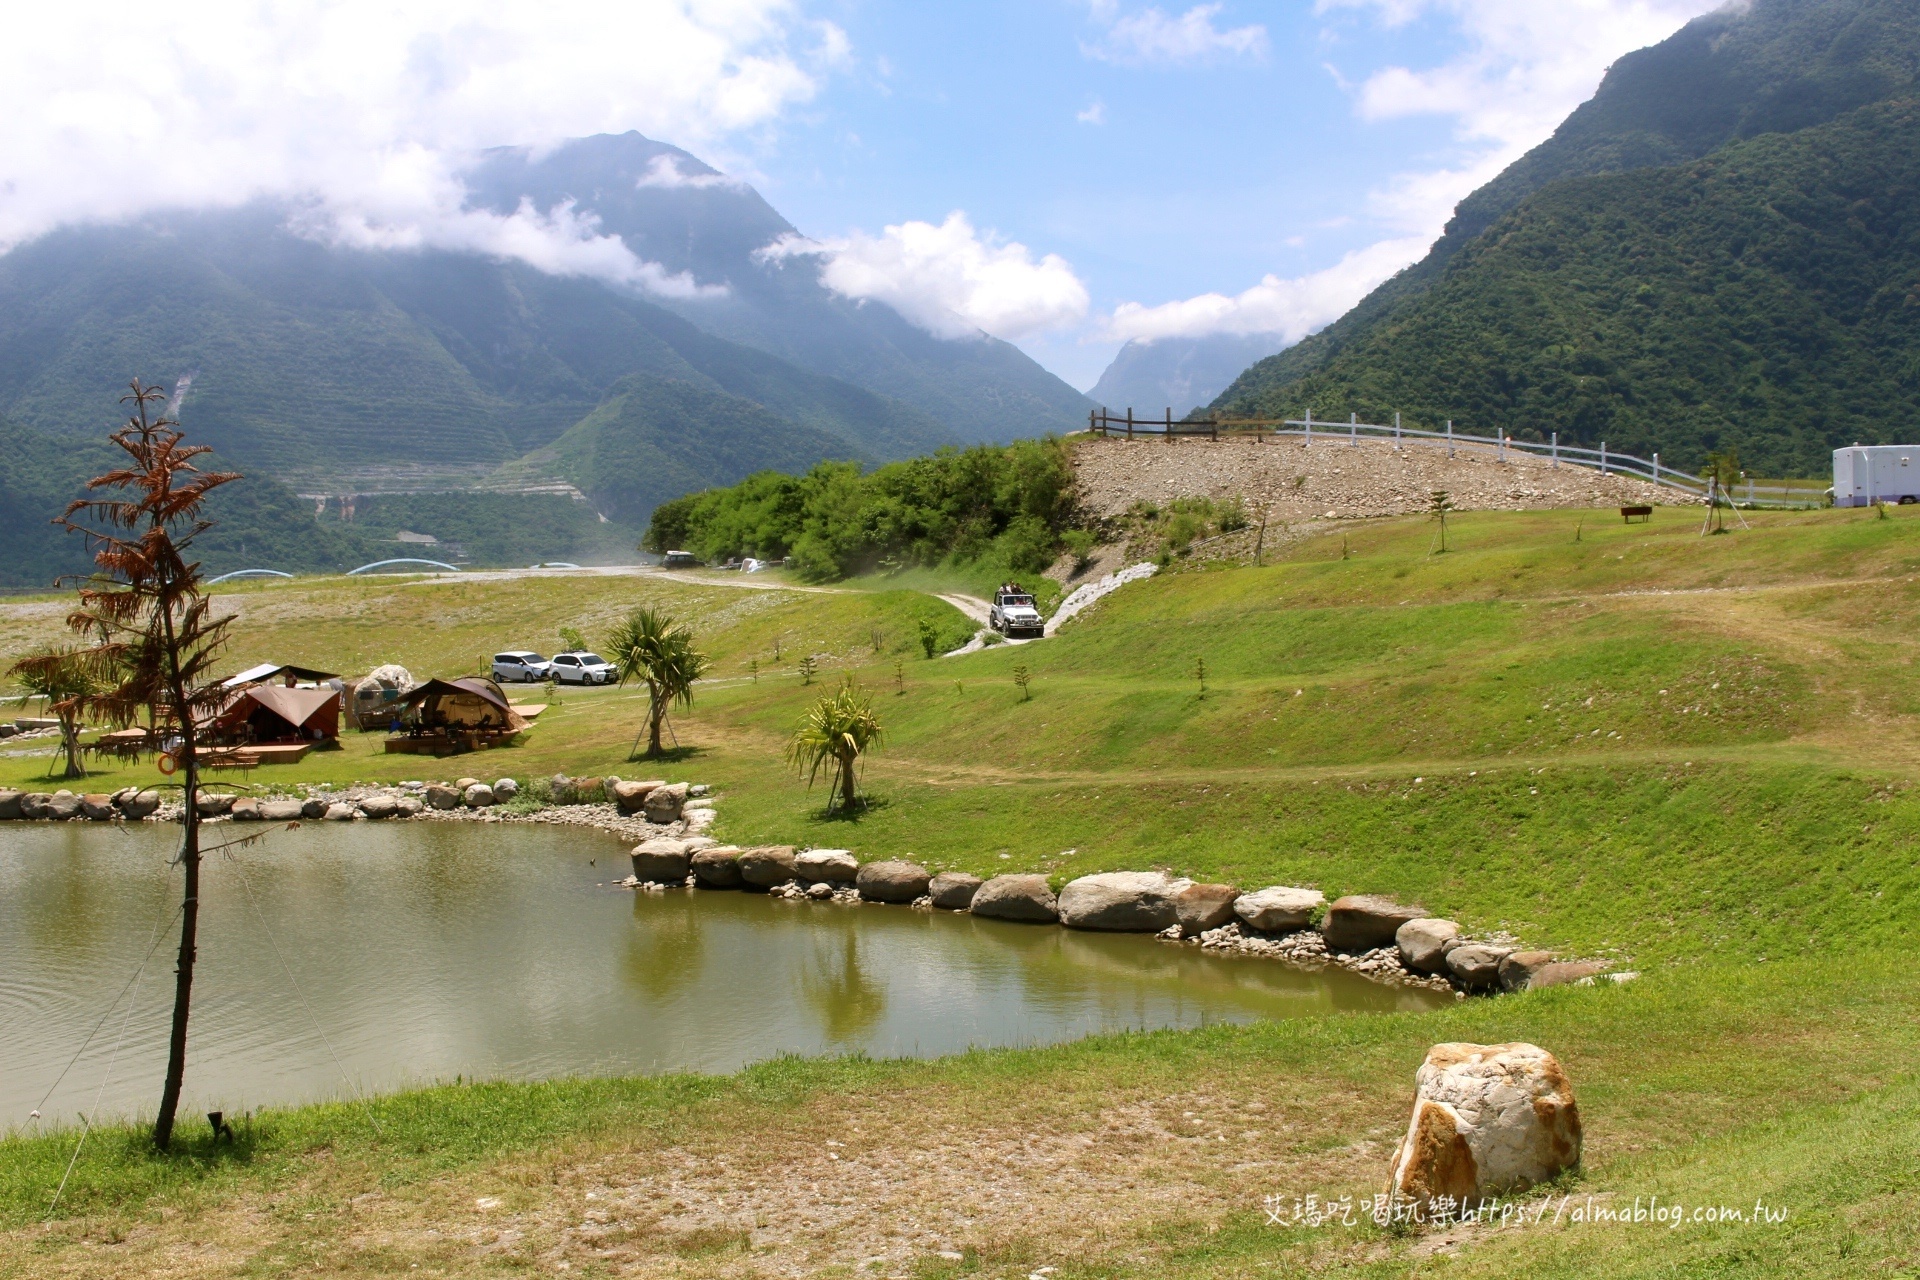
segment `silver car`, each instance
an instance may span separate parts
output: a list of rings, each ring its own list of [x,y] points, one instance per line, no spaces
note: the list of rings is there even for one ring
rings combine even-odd
[[[505,651],[494,655],[492,662],[492,675],[495,681],[502,683],[517,682],[542,682],[548,678],[551,664],[546,658],[534,651]]]
[[[557,683],[589,685],[613,683],[618,677],[618,669],[595,653],[575,651],[556,655],[551,662],[552,677]]]

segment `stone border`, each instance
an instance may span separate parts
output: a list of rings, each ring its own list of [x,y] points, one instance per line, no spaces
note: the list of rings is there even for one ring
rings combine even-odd
[[[1624,982],[1638,975],[1608,972],[1606,961],[1562,960],[1549,952],[1525,949],[1513,938],[1472,939],[1453,921],[1428,916],[1422,908],[1371,895],[1348,895],[1330,903],[1315,889],[1276,885],[1244,893],[1232,885],[1197,883],[1156,872],[1097,872],[1071,880],[1056,894],[1043,874],[1007,873],[984,880],[960,872],[931,873],[916,864],[891,859],[861,863],[847,850],[724,846],[705,835],[716,817],[715,800],[705,785],[556,775],[528,787],[542,807],[503,811],[523,793],[515,779],[310,787],[302,797],[259,798],[209,790],[201,795],[201,815],[211,822],[420,820],[540,823],[587,827],[638,842],[631,851],[634,874],[619,884],[649,893],[678,888],[759,890],[788,900],[892,904],[1097,931],[1151,933],[1171,943],[1277,959],[1308,971],[1335,965],[1378,982],[1465,996],[1601,981]],[[113,795],[0,791],[0,820],[178,821],[181,809],[152,790],[126,789]]]
[[[1055,894],[1044,875],[1008,873],[984,881],[960,872],[931,873],[919,865],[893,859],[861,863],[847,850],[771,846],[731,847],[705,837],[655,836],[632,849],[633,874],[619,883],[640,892],[663,893],[673,889],[758,891],[782,898],[847,904],[880,903],[1096,931],[1150,933],[1169,942],[1278,959],[1310,971],[1334,965],[1381,983],[1468,996],[1606,980],[1627,981],[1633,973],[1606,974],[1603,961],[1562,961],[1549,952],[1522,950],[1509,939],[1471,940],[1454,922],[1429,917],[1423,909],[1368,895],[1348,895],[1328,904],[1320,891],[1278,885],[1244,894],[1233,886],[1196,883],[1155,872],[1096,873],[1075,878]]]

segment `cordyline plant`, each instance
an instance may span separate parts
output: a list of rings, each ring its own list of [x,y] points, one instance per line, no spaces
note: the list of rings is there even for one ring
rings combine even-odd
[[[645,684],[650,695],[646,731],[649,743],[647,756],[658,756],[662,751],[662,729],[670,707],[676,703],[687,709],[692,706],[694,685],[709,668],[710,658],[694,648],[692,632],[663,611],[643,606],[634,609],[612,630],[608,646],[623,686],[630,678]]]
[[[149,409],[167,398],[164,392],[136,381],[122,403],[133,406],[127,421],[109,440],[128,455],[129,465],[93,478],[87,486],[92,496],[75,500],[54,523],[86,537],[99,570],[79,586],[80,607],[68,618],[69,626],[94,643],[82,652],[104,687],[83,700],[90,711],[120,728],[135,723],[144,709],[152,716],[155,730],[173,734],[168,752],[177,762],[183,789],[183,841],[178,861],[184,870],[184,894],[167,1074],[153,1132],[154,1145],[164,1150],[170,1145],[183,1079],[197,929],[200,865],[197,756],[193,729],[217,711],[222,690],[210,677],[211,663],[225,641],[228,619],[212,617],[197,563],[185,558],[194,540],[212,526],[202,513],[209,492],[238,478],[238,474],[200,471],[192,462],[210,447],[186,444],[176,422]]]
[[[856,771],[860,757],[880,744],[884,732],[868,696],[862,695],[850,677],[844,680],[837,692],[821,697],[802,719],[789,742],[786,756],[799,772],[806,773],[809,788],[823,769],[828,770],[831,782],[826,810],[851,812],[856,806]]]
[[[81,754],[79,721],[87,699],[103,690],[103,682],[97,672],[91,653],[71,648],[58,648],[30,655],[13,664],[7,672],[28,695],[44,698],[48,708],[58,719],[61,732],[65,780],[87,776]]]

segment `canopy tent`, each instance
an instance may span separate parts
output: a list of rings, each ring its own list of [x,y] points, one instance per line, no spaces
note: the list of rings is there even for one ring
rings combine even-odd
[[[248,742],[329,741],[338,737],[340,692],[327,687],[306,689],[264,684],[244,689],[214,718],[212,727],[216,737],[242,738]]]
[[[478,729],[515,733],[525,729],[528,722],[514,710],[498,684],[484,677],[464,677],[451,680],[431,679],[408,693],[402,701],[408,711],[411,724],[421,730]]]
[[[316,684],[338,678],[337,674],[306,668],[291,664],[263,663],[243,671],[222,682],[222,688],[233,689],[265,682],[280,677],[289,677],[293,681],[304,681]]]

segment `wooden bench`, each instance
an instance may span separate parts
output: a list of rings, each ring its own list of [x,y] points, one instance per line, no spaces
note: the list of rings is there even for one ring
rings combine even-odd
[[[1624,523],[1633,523],[1636,519],[1642,522],[1649,522],[1653,511],[1652,506],[1623,506],[1619,509]]]

